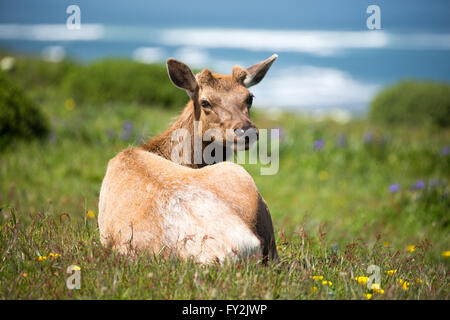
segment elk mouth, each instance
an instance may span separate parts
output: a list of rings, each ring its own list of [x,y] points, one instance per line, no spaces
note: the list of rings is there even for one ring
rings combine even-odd
[[[249,150],[259,139],[259,134],[258,129],[252,128],[247,131],[243,133],[236,130],[235,129],[233,134],[229,134],[229,131],[223,139],[221,139],[215,136],[211,136],[208,141],[210,141],[231,149],[235,151]]]
[[[236,130],[235,131],[235,140],[234,138],[235,146],[235,150],[249,150],[251,146],[255,144],[258,141],[259,137],[258,131],[256,128],[252,128],[243,133]]]

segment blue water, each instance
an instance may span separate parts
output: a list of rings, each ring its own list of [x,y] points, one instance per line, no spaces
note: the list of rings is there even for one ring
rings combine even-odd
[[[450,1],[341,1],[281,1],[273,2],[251,1],[227,1],[222,3],[209,1],[184,1],[156,2],[140,0],[115,3],[103,0],[90,1],[86,0],[75,1],[55,0],[36,1],[17,0],[13,1],[0,1],[0,47],[26,53],[42,54],[49,47],[61,47],[66,56],[83,61],[89,61],[106,57],[134,58],[138,48],[157,48],[159,53],[158,62],[170,56],[185,58],[194,68],[209,67],[219,72],[229,72],[234,63],[249,65],[266,58],[275,52],[279,54],[279,58],[260,87],[254,89],[260,104],[301,109],[305,111],[338,108],[356,112],[364,111],[369,101],[383,86],[405,78],[432,79],[450,82],[450,18]],[[291,49],[286,42],[271,46],[262,39],[263,47],[258,47],[258,42],[234,44],[230,41],[212,45],[207,43],[217,39],[205,38],[205,43],[198,43],[192,46],[175,37],[173,43],[167,43],[161,33],[174,28],[194,28],[201,31],[200,35],[212,28],[220,30],[217,37],[221,38],[224,30],[341,31],[344,38],[348,31],[365,32],[382,32],[390,40],[387,44],[366,48],[360,46],[339,48],[340,39],[328,39],[326,35],[319,35],[318,40],[336,41],[337,48],[329,52],[319,47],[309,51],[303,48]],[[82,26],[92,24],[100,25],[105,32],[101,37],[86,41],[72,40],[55,40],[16,38],[3,35],[1,25],[39,25],[43,24],[64,25],[67,17],[65,10],[71,4],[80,5]],[[366,9],[369,4],[380,5],[382,30],[368,31],[366,27]],[[434,39],[423,43],[416,36],[422,34]]]

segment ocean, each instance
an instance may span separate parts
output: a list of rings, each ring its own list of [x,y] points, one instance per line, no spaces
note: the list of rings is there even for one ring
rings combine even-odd
[[[249,66],[276,53],[280,56],[263,81],[251,90],[255,95],[255,106],[263,108],[285,108],[311,113],[338,112],[352,114],[364,113],[375,94],[385,86],[406,78],[450,81],[450,23],[448,18],[450,1],[344,1],[282,1],[278,2],[248,1],[230,1],[223,3],[200,1],[190,3],[175,1],[161,3],[141,0],[116,3],[101,0],[93,1],[34,1],[0,1],[0,48],[40,55],[46,59],[56,61],[66,56],[83,61],[90,61],[107,57],[119,57],[132,59],[145,63],[163,62],[169,57],[175,57],[198,69],[207,67],[216,72],[229,73],[234,65]],[[381,30],[369,30],[366,25],[366,6],[376,3],[381,11]],[[77,3],[81,12],[81,30],[71,30],[66,27],[67,7]]]

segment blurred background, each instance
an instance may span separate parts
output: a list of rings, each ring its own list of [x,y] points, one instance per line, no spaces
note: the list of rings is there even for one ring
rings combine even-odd
[[[259,165],[245,165],[270,207],[276,230],[296,230],[300,223],[306,223],[307,231],[329,222],[327,233],[336,244],[356,238],[369,242],[381,234],[384,243],[402,249],[428,239],[433,243],[432,259],[444,259],[440,252],[448,252],[450,200],[448,196],[450,172],[450,2],[446,0],[424,1],[399,0],[393,1],[336,0],[292,1],[157,1],[140,0],[115,2],[103,0],[15,0],[0,2],[0,210],[17,212],[26,218],[30,213],[67,214],[76,217],[95,217],[100,186],[109,159],[128,146],[135,146],[161,133],[180,112],[188,99],[186,93],[174,87],[168,79],[164,61],[173,56],[187,63],[197,71],[207,66],[215,72],[229,73],[235,64],[249,66],[277,53],[279,57],[262,82],[251,89],[255,96],[252,118],[259,128],[277,128],[280,141],[280,170],[275,176],[260,176]],[[381,12],[381,30],[367,30],[368,5],[379,5]],[[70,5],[78,5],[81,11],[81,30],[67,29],[66,22],[71,14],[65,12]]]
[[[256,104],[261,107],[278,107],[316,113],[339,110],[341,114],[362,114],[373,97],[382,87],[404,78],[434,79],[448,81],[450,77],[450,35],[449,2],[444,0],[428,1],[370,1],[352,0],[342,3],[331,0],[311,1],[282,1],[275,3],[255,1],[227,1],[219,4],[204,0],[188,2],[175,0],[166,2],[138,0],[113,4],[105,0],[81,0],[77,1],[55,0],[33,1],[1,1],[0,8],[0,44],[16,52],[37,54],[47,60],[56,61],[67,57],[86,62],[105,57],[122,57],[145,63],[164,62],[167,57],[173,56],[197,68],[208,67],[217,72],[229,73],[234,64],[248,66],[275,53],[280,56],[267,79],[255,89]],[[81,30],[66,29],[66,8],[74,3],[81,8]],[[366,21],[370,14],[366,13],[367,6],[377,4],[381,10],[381,30],[367,30]]]

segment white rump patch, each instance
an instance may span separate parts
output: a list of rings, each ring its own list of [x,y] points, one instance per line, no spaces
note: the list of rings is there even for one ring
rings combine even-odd
[[[226,257],[248,257],[254,255],[258,255],[262,253],[260,240],[236,214],[231,208],[209,191],[190,188],[185,190],[174,193],[167,202],[159,208],[162,214],[163,242],[168,248],[174,249],[184,257],[193,257],[202,263],[212,262],[218,259],[221,263]]]

